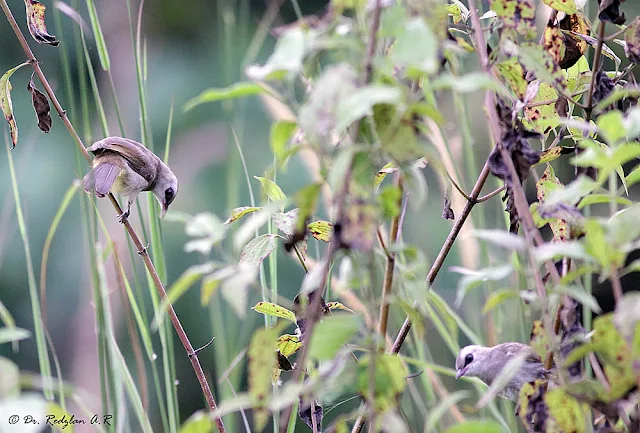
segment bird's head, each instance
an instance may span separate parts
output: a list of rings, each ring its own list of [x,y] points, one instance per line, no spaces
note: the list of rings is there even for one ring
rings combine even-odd
[[[478,377],[485,376],[489,352],[490,348],[474,345],[470,345],[461,349],[456,360],[456,380],[463,376],[472,377]]]
[[[176,177],[169,167],[163,164],[162,164],[152,191],[161,206],[161,217],[163,219],[169,206],[172,203],[176,196],[178,191],[178,181]]]

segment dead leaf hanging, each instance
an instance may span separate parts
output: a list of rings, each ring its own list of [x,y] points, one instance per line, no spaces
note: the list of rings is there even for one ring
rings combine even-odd
[[[27,86],[27,90],[32,94],[32,104],[38,120],[38,126],[41,131],[47,133],[51,130],[52,124],[52,120],[50,114],[50,105],[46,96],[36,88],[33,79],[34,74],[32,73],[30,80]]]
[[[18,131],[14,116],[13,115],[13,110],[10,91],[11,92],[12,87],[9,79],[14,72],[21,67],[27,65],[29,62],[25,62],[5,72],[0,79],[0,106],[5,118],[9,125],[12,142],[12,149],[16,147],[18,136]]]

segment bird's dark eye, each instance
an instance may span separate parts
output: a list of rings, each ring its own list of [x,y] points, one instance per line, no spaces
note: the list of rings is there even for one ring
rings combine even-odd
[[[467,354],[465,358],[465,366],[470,364],[473,360],[474,359],[472,354]]]
[[[172,187],[165,189],[165,205],[168,206],[173,200],[175,196],[175,193]]]

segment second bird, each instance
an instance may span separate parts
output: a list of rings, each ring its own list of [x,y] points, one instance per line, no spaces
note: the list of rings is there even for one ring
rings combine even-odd
[[[82,187],[86,192],[94,194],[100,198],[105,197],[109,192],[118,194],[126,199],[126,210],[118,217],[120,222],[129,216],[131,205],[135,200],[138,194],[143,191],[150,191],[154,194],[161,206],[161,218],[163,218],[169,206],[176,196],[178,189],[178,182],[176,177],[169,167],[163,163],[161,159],[139,142],[121,137],[108,137],[94,143],[86,149],[94,154],[93,167],[84,177],[82,181]]]

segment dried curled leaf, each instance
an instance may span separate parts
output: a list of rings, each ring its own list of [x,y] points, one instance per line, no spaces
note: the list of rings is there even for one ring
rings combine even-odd
[[[26,12],[28,28],[30,33],[36,42],[40,44],[46,44],[54,46],[58,46],[59,42],[56,37],[48,33],[45,22],[45,13],[46,7],[38,1],[32,0],[25,0]]]
[[[12,149],[16,147],[18,136],[18,131],[14,116],[13,115],[13,110],[10,92],[11,92],[12,87],[9,79],[14,72],[21,67],[26,65],[29,63],[25,62],[7,71],[0,79],[0,108],[1,108],[5,118],[9,125],[12,142]]]
[[[615,86],[612,79],[607,76],[608,75],[601,70],[596,73],[595,86],[593,94],[593,100],[596,105],[601,101],[605,99],[613,90]],[[613,105],[608,108],[613,109],[617,108],[622,111],[622,102],[618,101],[617,107]],[[608,111],[607,109],[602,111]]]
[[[509,212],[510,218],[510,232],[517,233],[519,226],[519,217],[515,205],[515,201],[513,195],[513,187],[516,181],[520,183],[528,176],[530,168],[540,160],[540,153],[532,148],[529,143],[529,138],[540,138],[541,136],[537,133],[525,130],[521,122],[517,119],[512,123],[510,120],[510,110],[502,103],[498,103],[498,111],[502,120],[503,134],[501,140],[501,145],[509,154],[515,167],[518,179],[513,179],[512,175],[504,161],[499,146],[495,147],[490,156],[488,162],[491,172],[497,177],[505,181],[505,195],[503,199],[506,203],[505,211]]]
[[[50,114],[50,107],[49,102],[46,96],[36,88],[33,79],[34,74],[32,73],[30,80],[27,86],[27,90],[32,94],[32,102],[38,121],[38,126],[41,131],[47,133],[51,130],[52,122]]]
[[[306,403],[301,399],[300,401],[298,414],[300,418],[304,421],[306,425],[314,431],[322,432],[323,409],[321,405],[315,400],[310,403]]]
[[[451,202],[449,196],[445,194],[444,198],[444,202],[442,216],[443,219],[451,220],[455,220],[455,215],[453,210],[451,207]]]
[[[626,19],[624,13],[620,14],[619,8],[621,2],[624,2],[624,0],[598,0],[598,18],[603,21],[608,21],[620,25],[624,24]]]

